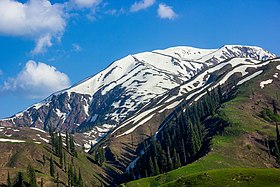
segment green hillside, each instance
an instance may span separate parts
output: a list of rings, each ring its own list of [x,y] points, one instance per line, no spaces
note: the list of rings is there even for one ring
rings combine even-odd
[[[82,184],[76,185],[74,186],[86,187],[101,186],[101,183],[107,184],[100,176],[103,172],[99,166],[92,162],[91,155],[85,153],[81,148],[76,147],[76,157],[64,146],[62,146],[63,159],[61,161],[59,156],[55,152],[55,148],[50,144],[39,144],[29,141],[20,143],[0,142],[1,153],[0,156],[0,185],[7,185],[8,173],[10,176],[10,180],[13,186],[17,186],[19,179],[19,174],[22,174],[23,183],[28,187],[30,184],[30,176],[28,168],[30,165],[35,173],[35,177],[37,182],[37,186],[41,186],[42,181],[44,187],[61,186],[68,186],[70,177],[77,184],[79,180],[79,175],[81,175]],[[53,164],[53,177],[51,174],[51,161]],[[22,133],[28,133],[27,130],[22,130]],[[73,176],[69,177],[70,170]]]
[[[224,186],[227,184],[230,186],[257,185],[261,186],[265,185],[276,186],[280,184],[280,173],[278,169],[271,169],[279,166],[276,162],[275,156],[273,156],[274,148],[274,140],[276,140],[276,130],[275,123],[279,118],[279,114],[273,114],[273,105],[272,101],[274,100],[279,111],[279,101],[278,94],[280,86],[278,78],[272,76],[277,72],[276,66],[279,62],[269,64],[261,75],[245,83],[237,89],[236,95],[233,99],[224,103],[211,118],[219,119],[221,122],[214,125],[224,127],[223,131],[215,135],[211,140],[210,152],[205,156],[190,164],[164,174],[159,175],[130,182],[125,184],[125,186],[180,186],[189,184],[200,186]],[[260,86],[260,81],[271,79],[272,77],[274,81],[272,84],[266,85],[263,90]],[[214,124],[205,124],[205,126],[210,125]]]

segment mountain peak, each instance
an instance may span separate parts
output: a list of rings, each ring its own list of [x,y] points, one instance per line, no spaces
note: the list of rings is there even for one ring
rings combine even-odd
[[[0,121],[0,125],[31,126],[47,130],[51,126],[61,130],[70,130],[79,128],[85,130],[93,129],[95,138],[101,136],[115,126],[122,123],[138,112],[145,110],[155,103],[159,103],[170,90],[177,88],[183,84],[190,81],[201,73],[218,64],[234,58],[246,58],[257,61],[275,58],[275,55],[266,51],[261,48],[252,46],[230,45],[226,45],[218,49],[202,49],[184,46],[173,47],[162,50],[155,50],[151,52],[144,52],[127,56],[110,64],[107,68],[93,76],[91,76],[67,89],[55,93],[46,99],[11,117]],[[201,85],[205,84],[205,77],[203,77],[196,82],[185,87],[180,93],[189,92]],[[241,64],[245,60],[239,60]],[[100,123],[102,127],[97,127]],[[106,128],[102,126],[106,123]]]

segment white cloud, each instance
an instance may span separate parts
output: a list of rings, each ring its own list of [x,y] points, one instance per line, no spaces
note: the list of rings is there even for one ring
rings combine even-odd
[[[52,45],[51,39],[52,39],[51,35],[49,34],[46,35],[41,37],[36,41],[36,45],[35,47],[32,51],[31,50],[32,54],[36,54],[45,52],[45,51],[47,47],[51,47]]]
[[[47,65],[47,64],[39,62],[37,63],[33,61],[28,61],[23,69],[17,76],[10,78],[4,82],[4,85],[0,88],[1,92],[11,92],[25,96],[31,98],[44,98],[52,93],[63,89],[69,87],[70,81],[67,75],[63,73],[58,71],[55,67]]]
[[[110,9],[105,11],[105,14],[114,16],[118,16],[126,13],[125,7],[124,9],[123,7],[119,9]]]
[[[78,52],[80,52],[82,49],[80,45],[76,43],[73,43],[72,46],[73,51]]]
[[[90,8],[94,6],[96,6],[102,2],[102,0],[70,0],[70,7],[72,8],[76,8],[80,9],[85,8]]]
[[[141,10],[146,9],[152,6],[153,4],[154,6],[155,0],[141,0],[143,1],[136,2],[131,6],[130,11],[133,12],[137,12]]]
[[[63,9],[63,4],[51,4],[49,0],[28,0],[27,2],[23,3],[13,0],[0,0],[0,34],[4,35],[8,35],[26,37],[35,40],[36,46],[34,50],[32,51],[34,54],[44,52],[44,50],[52,45],[52,41],[54,38],[59,39],[63,33],[65,29],[66,23],[66,14]]]
[[[177,15],[174,11],[172,7],[164,4],[162,3],[160,3],[157,11],[158,15],[161,19],[173,19],[177,17]]]

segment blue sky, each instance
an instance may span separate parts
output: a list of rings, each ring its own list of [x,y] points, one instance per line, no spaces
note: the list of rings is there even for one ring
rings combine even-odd
[[[114,0],[66,0],[62,1],[34,0],[0,0],[0,7],[0,118],[7,117],[12,115],[43,99],[54,91],[58,91],[102,70],[112,62],[129,54],[181,45],[203,48],[217,48],[227,44],[239,44],[259,46],[279,55],[280,31],[280,0],[237,0],[233,1],[223,0],[125,0],[118,1]]]

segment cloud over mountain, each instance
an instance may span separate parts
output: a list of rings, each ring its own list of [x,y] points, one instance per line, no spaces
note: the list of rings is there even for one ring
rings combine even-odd
[[[19,74],[14,77],[10,77],[5,81],[3,86],[0,89],[1,92],[9,92],[18,93],[25,97],[32,98],[43,98],[52,93],[68,87],[70,86],[70,80],[66,74],[59,71],[54,67],[41,62],[35,63],[37,62],[29,60]]]

